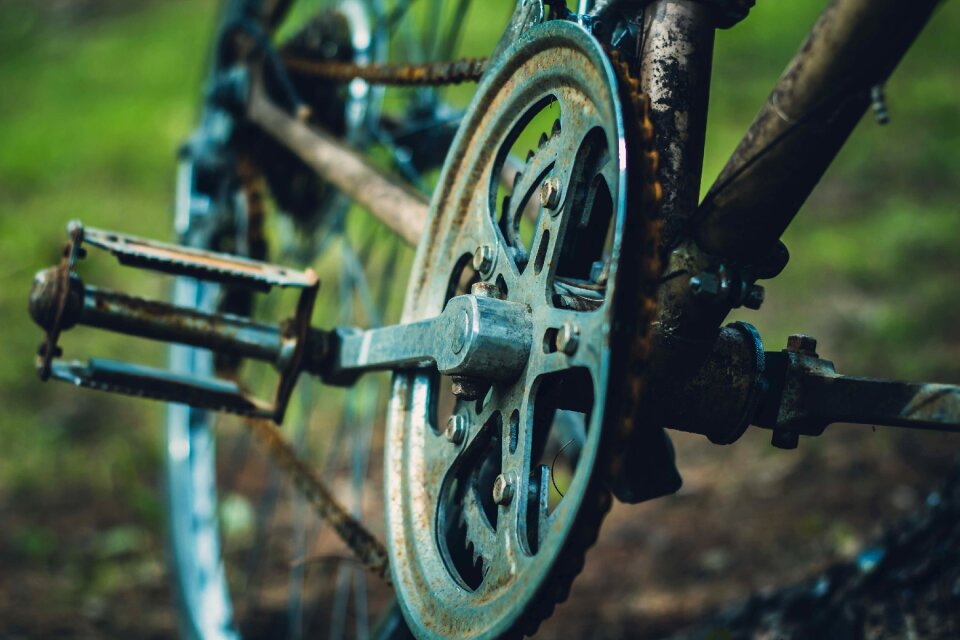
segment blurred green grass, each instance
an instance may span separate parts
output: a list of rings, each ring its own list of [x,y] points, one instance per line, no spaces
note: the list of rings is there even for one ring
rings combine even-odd
[[[175,150],[191,127],[215,5],[214,0],[169,0],[113,6],[109,13],[52,15],[39,4],[9,0],[0,2],[0,308],[6,349],[0,365],[0,440],[0,496],[53,496],[65,486],[85,492],[109,492],[123,509],[150,525],[158,523],[161,432],[157,405],[39,384],[32,363],[39,334],[26,315],[26,297],[32,272],[56,262],[68,219],[78,217],[92,225],[169,239]],[[791,332],[805,331],[820,337],[823,352],[847,372],[960,381],[960,341],[958,175],[960,168],[960,123],[958,116],[960,7],[946,2],[887,87],[892,123],[883,128],[867,117],[785,238],[794,258],[781,278],[768,286],[768,301],[762,312],[738,315],[758,325],[773,349]],[[704,185],[707,189],[816,16],[821,3],[761,1],[748,22],[718,35]],[[86,352],[157,363],[161,354],[157,347],[89,332],[69,337]],[[119,288],[132,281],[103,262],[91,278]],[[24,539],[25,553],[44,554],[50,542],[42,532]],[[484,31],[500,24],[499,20],[481,23]]]
[[[169,238],[176,148],[191,126],[207,40],[212,25],[214,2],[176,1],[113,5],[105,15],[80,3],[54,11],[49,3],[0,2],[0,238],[1,318],[5,331],[6,356],[0,366],[0,436],[4,443],[0,457],[0,492],[54,492],[64,486],[116,491],[121,501],[144,510],[156,521],[160,434],[157,407],[99,394],[90,395],[39,384],[31,364],[40,336],[26,316],[26,295],[33,272],[57,262],[67,220],[80,217],[86,224]],[[120,353],[117,340],[90,332],[75,337],[67,347],[86,352]],[[128,275],[101,262],[90,269],[98,281],[118,287]],[[127,341],[123,351],[136,360],[157,360],[156,346]]]

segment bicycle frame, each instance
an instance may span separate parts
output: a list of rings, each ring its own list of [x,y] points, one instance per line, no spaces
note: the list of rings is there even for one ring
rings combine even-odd
[[[700,433],[719,445],[736,441],[750,423],[774,430],[774,445],[792,449],[800,435],[819,435],[828,424],[839,420],[956,431],[960,422],[960,387],[844,377],[817,355],[815,341],[794,335],[785,353],[765,352],[757,331],[743,322],[721,327],[730,310],[738,306],[758,307],[764,291],[754,281],[777,276],[789,258],[779,239],[871,103],[882,112],[882,85],[930,18],[940,0],[918,0],[906,11],[895,0],[831,0],[702,203],[700,195],[717,5],[725,0],[600,0],[591,11],[589,0],[579,1],[580,21],[600,34],[606,17],[626,18],[639,28],[634,57],[641,72],[641,90],[650,97],[663,192],[665,274],[660,283],[650,369],[655,372],[644,393],[653,428],[635,430],[621,477],[611,478],[615,495],[625,502],[636,502],[675,491],[680,482],[660,426]],[[278,328],[237,321],[210,327],[218,317],[198,311],[188,315],[201,329],[131,312],[135,308],[117,303],[106,327],[126,333],[209,347],[211,335],[252,357],[293,365],[286,369],[276,405],[254,411],[242,404],[237,412],[281,418],[292,383],[302,369],[333,384],[348,383],[365,371],[420,363],[426,339],[410,340],[413,325],[398,325],[355,335],[326,333],[317,350],[303,355],[309,330],[309,308],[300,311],[291,358],[281,357],[290,338]],[[410,244],[416,245],[426,231],[431,205],[419,191],[374,165],[367,157],[331,135],[310,126],[296,101],[281,107],[265,89],[256,65],[235,75],[225,64],[211,80],[211,92],[225,99],[224,109],[260,127],[328,182],[369,211]],[[85,300],[82,287],[70,283],[71,261],[60,270],[62,301],[53,319],[49,305],[35,304],[34,316],[54,325],[42,359],[48,375],[68,293]],[[163,269],[174,274],[205,273],[212,258],[176,247],[149,245],[175,266]],[[542,0],[518,0],[515,17],[494,54],[543,16]],[[185,394],[180,380],[143,376],[135,392],[166,383],[162,399]],[[240,390],[215,388],[205,395],[214,410],[244,399]],[[221,263],[218,278],[252,279],[249,264]],[[182,321],[185,316],[178,307],[153,305],[151,313]],[[380,359],[360,356],[376,339],[391,346]],[[179,306],[198,306],[202,288],[178,293]],[[229,606],[223,588],[210,599],[229,620]],[[311,277],[300,283],[311,303],[317,282]],[[75,371],[75,377],[102,380],[105,368],[93,372]],[[131,374],[113,368],[105,373],[127,382]],[[146,258],[125,248],[113,250],[120,257]],[[330,370],[330,353],[340,353],[339,369]],[[438,326],[420,325],[425,337],[440,332]],[[399,355],[394,345],[415,344],[417,348]],[[434,358],[441,373],[463,373],[452,366],[445,368]],[[279,3],[266,1],[261,8],[270,15]],[[243,329],[246,343],[232,334]],[[315,367],[300,365],[315,356]],[[508,303],[485,301],[507,310]],[[213,456],[208,441],[202,455]]]
[[[894,0],[831,0],[702,204],[699,200],[714,32],[718,19],[744,14],[716,9],[732,0],[623,0],[601,4],[578,20],[597,35],[607,32],[606,22],[627,25],[616,46],[640,63],[641,89],[649,96],[661,168],[658,176],[666,196],[660,212],[666,223],[662,246],[667,267],[657,292],[657,316],[653,326],[652,375],[646,395],[656,424],[704,434],[717,444],[735,442],[750,423],[774,429],[777,446],[795,447],[798,434],[817,435],[834,420],[955,429],[960,421],[960,388],[841,377],[798,336],[788,361],[766,351],[755,329],[743,323],[720,327],[734,307],[760,308],[764,289],[754,282],[778,275],[789,258],[779,239],[871,102],[882,113],[882,85],[936,8],[939,0],[922,0],[905,17]],[[305,122],[309,110],[301,104],[289,77],[280,82],[286,108],[276,104],[261,79],[262,71],[284,74],[278,52],[266,50],[263,65],[224,67],[210,80],[217,109],[242,116],[271,135],[322,177],[369,211],[411,244],[417,243],[426,229],[430,206],[425,197],[402,180],[384,172],[353,148]],[[810,404],[826,400],[820,382],[841,381],[862,404],[830,415],[809,411]],[[542,0],[521,0],[495,53],[543,18]],[[241,49],[269,48],[256,30],[237,22],[223,33],[248,38],[238,43]],[[892,387],[898,400],[879,415],[869,401]],[[380,363],[341,363],[343,369],[361,373],[393,361],[388,358]],[[130,325],[126,318],[123,332],[155,334],[155,329]],[[192,258],[167,247],[179,265]],[[39,290],[35,307],[40,318],[46,298]],[[662,444],[643,442],[635,450],[662,449]],[[329,380],[322,363],[310,370]],[[656,429],[639,437],[657,439]],[[92,382],[98,371],[88,370],[85,375]],[[145,388],[138,378],[131,388]]]

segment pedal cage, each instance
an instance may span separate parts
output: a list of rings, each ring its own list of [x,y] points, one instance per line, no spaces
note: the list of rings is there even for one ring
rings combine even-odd
[[[30,295],[30,313],[46,334],[35,361],[40,378],[65,381],[78,386],[184,404],[199,408],[281,421],[301,371],[311,335],[310,322],[320,283],[313,270],[299,271],[233,256],[86,227],[76,221],[68,225],[69,239],[60,265],[38,272]],[[264,324],[236,315],[210,313],[85,286],[75,271],[78,261],[85,257],[87,246],[113,254],[122,265],[264,292],[277,288],[293,288],[301,291],[293,319],[277,324]],[[126,362],[93,358],[87,361],[64,361],[59,343],[61,333],[77,323],[141,337],[209,349],[215,352],[272,362],[280,374],[274,398],[269,402],[249,395],[237,382],[223,378],[188,375]]]

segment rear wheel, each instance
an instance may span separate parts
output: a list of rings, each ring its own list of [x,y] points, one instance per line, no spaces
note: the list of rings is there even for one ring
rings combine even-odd
[[[377,616],[388,609],[393,594],[382,584],[368,584],[367,576],[253,443],[240,421],[173,404],[167,414],[167,474],[171,558],[181,600],[184,633],[191,637],[283,636],[370,637]],[[186,244],[316,269],[324,282],[313,323],[322,326],[372,326],[399,320],[399,283],[413,256],[394,235],[367,216],[354,215],[349,202],[258,131],[237,130],[212,164],[201,150],[212,141],[194,139],[188,147],[178,179],[177,232]],[[369,0],[278,2],[232,1],[226,5],[221,29],[244,16],[256,15],[279,51],[295,56],[363,63],[453,58],[462,50],[463,27],[471,2],[446,3]],[[427,189],[460,118],[457,105],[468,102],[470,89],[382,89],[356,80],[342,86],[294,73],[293,86],[311,110],[311,121],[370,153],[419,187]],[[299,453],[330,482],[349,509],[375,531],[383,532],[377,420],[386,404],[384,377],[369,377],[348,390],[315,392],[310,381],[303,379],[288,411],[285,429]],[[172,295],[177,305],[268,317],[275,312],[253,294],[180,278]],[[256,386],[269,385],[273,378],[245,363],[215,360],[206,350],[173,346],[169,354],[173,370],[194,375],[236,375]],[[224,116],[206,108],[204,122]]]

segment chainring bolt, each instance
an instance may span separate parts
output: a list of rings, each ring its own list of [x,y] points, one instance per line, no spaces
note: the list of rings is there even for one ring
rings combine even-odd
[[[571,322],[565,322],[559,330],[557,334],[555,343],[557,350],[571,356],[576,353],[579,343],[579,327]]]
[[[499,474],[495,480],[493,487],[493,499],[496,504],[504,507],[508,506],[512,500],[514,491],[512,481],[504,474]]]
[[[540,200],[542,205],[554,215],[558,212],[558,208],[560,203],[561,193],[561,185],[559,179],[552,177],[544,181],[540,190]]]
[[[484,244],[478,247],[475,251],[472,262],[474,269],[484,276],[490,275],[494,265],[495,251],[493,246]]]
[[[481,281],[471,285],[471,294],[478,297],[483,297],[499,299],[503,299],[503,293],[496,284]]]
[[[443,435],[447,441],[455,445],[461,444],[465,438],[467,427],[467,420],[465,416],[454,414],[449,417]]]

